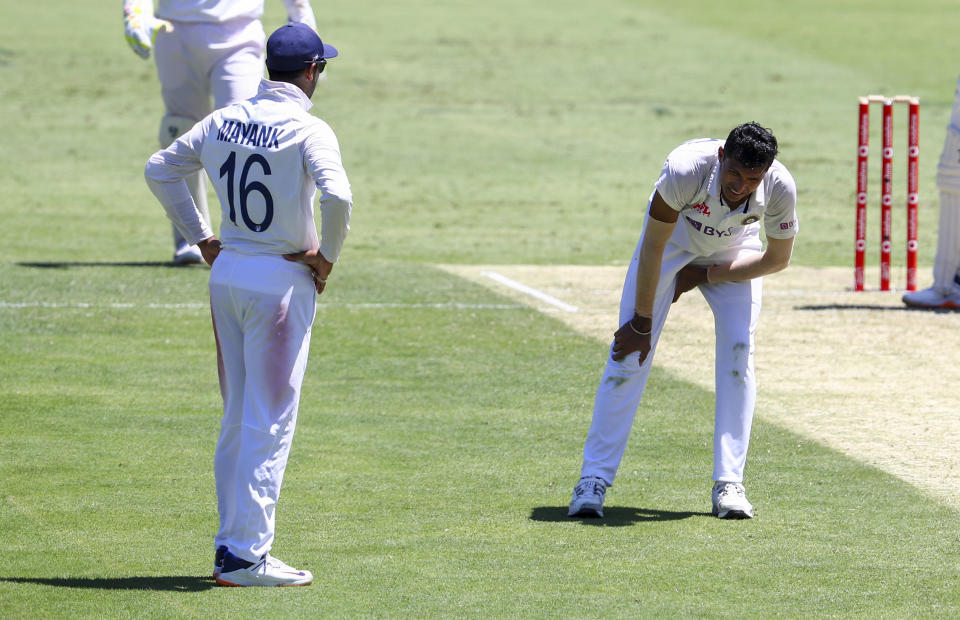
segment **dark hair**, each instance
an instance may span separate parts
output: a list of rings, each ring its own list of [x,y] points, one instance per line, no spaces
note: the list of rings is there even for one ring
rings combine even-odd
[[[734,128],[730,133],[724,145],[724,156],[732,158],[748,169],[766,169],[772,164],[778,152],[778,146],[777,141],[771,131],[754,122],[748,122]]]
[[[271,81],[276,81],[293,83],[299,76],[303,74],[304,69],[293,71],[275,71],[267,68],[268,76]]]

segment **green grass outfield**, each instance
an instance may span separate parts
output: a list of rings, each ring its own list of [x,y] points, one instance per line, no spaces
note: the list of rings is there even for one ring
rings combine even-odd
[[[341,50],[313,108],[336,130],[355,193],[354,229],[319,307],[298,429],[278,511],[276,555],[315,574],[313,587],[281,590],[216,588],[210,577],[216,514],[212,467],[220,404],[203,268],[170,268],[169,224],[141,178],[162,111],[154,68],[125,47],[120,7],[55,0],[5,6],[0,24],[0,218],[0,618],[269,616],[274,617],[955,617],[960,615],[960,515],[896,478],[758,419],[747,474],[756,520],[725,523],[709,516],[713,396],[676,375],[655,370],[603,522],[565,518],[606,347],[541,314],[433,267],[437,264],[625,264],[635,244],[646,199],[666,152],[685,138],[724,135],[734,124],[753,119],[773,128],[799,186],[801,230],[794,261],[807,266],[848,266],[852,261],[856,96],[877,92],[921,96],[921,285],[929,283],[936,236],[935,168],[960,66],[955,3],[944,0],[773,3],[757,0],[704,6],[696,0],[568,2],[314,2],[322,35]],[[896,205],[904,204],[904,122],[898,110]],[[895,209],[895,278],[902,287],[903,209]],[[871,203],[871,264],[876,263],[877,184]],[[282,3],[268,1],[267,30],[283,23]]]

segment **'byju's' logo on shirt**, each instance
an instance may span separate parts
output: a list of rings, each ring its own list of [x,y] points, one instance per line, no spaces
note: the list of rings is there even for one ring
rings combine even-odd
[[[703,234],[720,238],[732,235],[737,229],[736,227],[729,227],[725,230],[716,228],[702,223],[687,216],[685,216],[688,223],[695,229]]]

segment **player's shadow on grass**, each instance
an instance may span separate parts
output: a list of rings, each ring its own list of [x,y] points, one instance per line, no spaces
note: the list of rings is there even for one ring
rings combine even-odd
[[[579,521],[586,525],[603,526],[608,527],[627,526],[643,522],[654,522],[671,521],[703,516],[712,517],[713,515],[709,512],[669,511],[620,506],[608,506],[604,508],[604,518],[590,518],[568,517],[568,506],[541,506],[533,509],[530,517],[531,521],[552,522],[564,522]]]
[[[848,310],[870,310],[904,312],[952,313],[960,310],[948,308],[923,308],[909,307],[905,305],[899,306],[892,306],[869,304],[824,304],[822,305],[808,305],[794,306],[794,310],[805,311]]]
[[[33,584],[67,588],[113,590],[133,590],[195,592],[204,591],[216,587],[216,583],[211,577],[189,576],[158,576],[154,577],[89,578],[76,577],[50,578],[16,577],[0,577],[0,582]]]
[[[77,267],[150,267],[173,268],[179,269],[188,268],[194,265],[178,265],[171,261],[127,261],[73,262],[52,261],[50,262],[20,262],[14,263],[18,266],[45,269],[67,269]]]

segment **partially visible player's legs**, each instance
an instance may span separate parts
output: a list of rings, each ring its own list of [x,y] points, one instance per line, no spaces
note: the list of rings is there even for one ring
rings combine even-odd
[[[162,148],[167,147],[211,111],[210,92],[206,76],[209,68],[203,66],[204,58],[193,47],[196,25],[177,22],[173,31],[159,33],[155,45],[155,56],[162,97],[167,110],[160,124],[158,139]],[[200,171],[185,178],[192,197],[205,221],[210,223],[206,192],[205,173]],[[197,246],[190,246],[173,226],[174,249],[174,263],[183,264],[203,262]]]
[[[244,373],[241,422],[239,433],[240,456],[237,460],[233,479],[223,483],[233,485],[234,507],[222,512],[232,517],[224,529],[228,536],[216,543],[227,545],[231,554],[247,562],[256,562],[269,552],[274,538],[274,516],[296,423],[302,380],[306,365],[316,300],[312,279],[302,265],[288,262],[279,257],[243,257],[225,250],[220,256],[214,266],[226,255],[229,261],[237,263],[231,289],[232,295],[244,309],[242,354]]]
[[[236,535],[232,528],[237,520],[237,487],[235,483],[241,458],[241,432],[245,373],[242,319],[244,308],[238,306],[232,291],[233,282],[238,278],[237,269],[238,265],[231,253],[224,251],[211,268],[209,288],[213,323],[218,355],[218,370],[221,393],[224,403],[220,434],[215,453],[214,468],[220,523],[219,530],[215,537],[215,548],[226,545]]]
[[[187,117],[167,115],[161,121],[159,136],[161,147],[169,146],[178,137],[193,127],[196,121]],[[185,178],[188,189],[204,221],[210,223],[209,211],[206,190],[206,173],[202,170]],[[177,264],[197,264],[203,261],[199,249],[186,241],[177,228],[173,225],[172,230],[174,245],[174,252],[173,261]]]
[[[636,414],[651,369],[656,347],[666,318],[670,299],[665,303],[657,303],[651,337],[652,348],[642,366],[638,364],[639,354],[634,352],[618,362],[608,355],[604,371],[596,392],[592,421],[585,441],[581,477],[599,477],[608,487],[612,485],[624,453]],[[633,317],[632,309],[628,317],[621,320],[621,324]]]
[[[754,366],[755,330],[759,317],[762,295],[762,277],[747,281],[702,285],[700,290],[714,313],[716,337],[715,377],[716,389],[713,479],[741,483],[745,466],[756,399],[757,385]]]
[[[903,295],[903,302],[909,306],[924,308],[960,308],[960,234],[960,83],[958,88],[951,116],[951,123],[947,128],[943,148],[938,165],[937,182],[940,198],[937,251],[933,270],[934,282],[931,287],[913,292],[908,292]]]
[[[940,197],[938,239],[937,251],[934,266],[934,288],[947,298],[948,302],[960,307],[960,254],[960,187],[956,190],[940,189]]]
[[[237,20],[218,26],[222,32],[222,42],[210,48],[213,59],[210,72],[210,87],[213,94],[214,106],[218,109],[236,102],[252,98],[258,91],[260,80],[264,77],[263,60],[265,37],[261,21],[253,20]]]
[[[713,478],[715,483],[711,494],[714,514],[721,518],[752,518],[753,507],[747,499],[742,483],[756,401],[757,385],[754,366],[755,330],[760,313],[762,294],[762,277],[748,281],[702,285],[700,289],[714,313],[716,336],[716,364],[715,369],[716,395]]]
[[[586,498],[579,484],[575,489],[569,512],[571,516],[588,514],[602,517],[602,504],[605,488],[613,483],[625,450],[637,410],[649,375],[657,344],[671,304],[676,282],[676,273],[694,257],[669,244],[663,258],[660,280],[654,306],[650,351],[642,366],[638,364],[639,354],[633,353],[618,363],[609,357],[596,393],[592,422],[585,441],[580,480],[592,484],[594,498]],[[631,319],[634,313],[636,276],[641,238],[626,276],[620,306],[619,325]],[[602,489],[595,489],[598,483]]]

